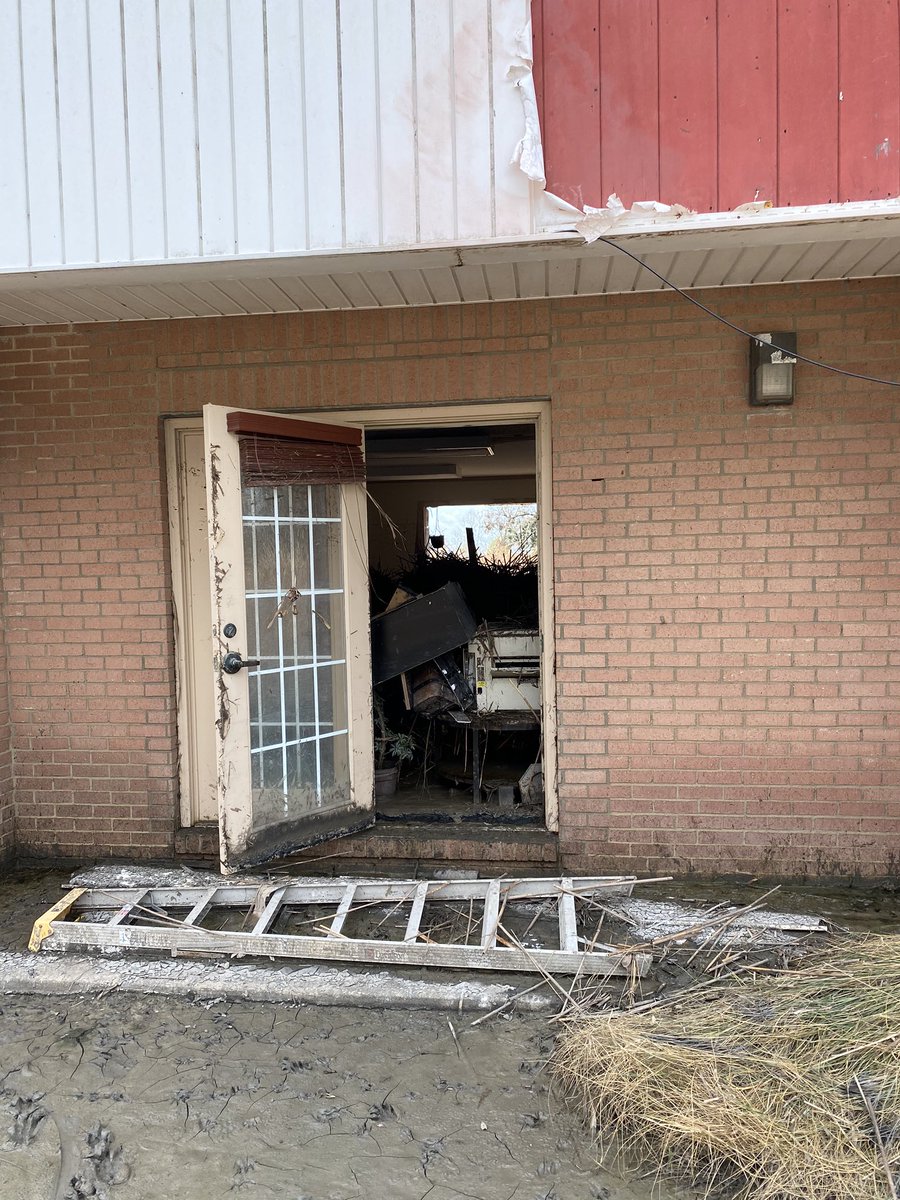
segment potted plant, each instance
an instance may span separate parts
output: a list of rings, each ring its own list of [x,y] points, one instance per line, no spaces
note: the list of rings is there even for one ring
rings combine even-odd
[[[387,721],[382,698],[376,695],[374,699],[373,710],[375,726],[375,753],[374,792],[376,797],[384,797],[392,795],[396,792],[401,764],[414,761],[417,750],[417,741],[413,733],[394,731]]]

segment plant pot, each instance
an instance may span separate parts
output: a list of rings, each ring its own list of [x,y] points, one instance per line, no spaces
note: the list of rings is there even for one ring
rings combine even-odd
[[[399,765],[388,767],[376,768],[374,772],[374,794],[376,798],[382,798],[394,795],[397,789],[399,777]]]

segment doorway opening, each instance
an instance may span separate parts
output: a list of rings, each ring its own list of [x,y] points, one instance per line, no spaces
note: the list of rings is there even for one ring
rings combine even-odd
[[[166,424],[179,726],[181,829],[227,845],[227,823],[240,819],[253,836],[260,807],[253,785],[253,756],[268,748],[268,733],[258,749],[260,676],[277,675],[279,720],[286,730],[293,712],[288,703],[309,664],[295,626],[303,625],[306,599],[334,640],[337,618],[319,603],[320,581],[318,524],[341,524],[343,619],[354,721],[348,783],[360,823],[409,821],[557,827],[549,413],[546,400],[489,404],[272,415],[207,406],[204,418],[172,418]],[[365,451],[365,478],[341,482],[339,511],[308,522],[315,576],[302,570],[287,580],[282,533],[277,536],[282,572],[268,590],[254,583],[260,537],[276,536],[269,527],[304,524],[299,516],[256,512],[253,471],[293,468],[305,473],[310,444],[333,444],[350,439]],[[373,796],[372,769],[400,766],[397,797]],[[277,663],[251,635],[259,598],[268,605],[259,629],[278,639]],[[330,836],[314,802],[312,844]],[[284,777],[284,749],[311,740],[304,734],[279,739]],[[296,821],[283,841],[299,847],[305,838]],[[245,443],[252,431],[282,448],[260,457],[269,442]],[[383,659],[387,645],[401,660]]]
[[[373,642],[373,707],[375,722],[376,820],[545,826],[537,432],[534,421],[368,429],[365,441],[368,500],[368,530]]]

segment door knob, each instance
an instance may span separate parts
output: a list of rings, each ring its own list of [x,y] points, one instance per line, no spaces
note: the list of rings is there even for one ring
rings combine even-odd
[[[222,668],[224,672],[230,675],[236,674],[243,668],[260,665],[260,659],[243,659],[240,652],[232,651],[225,655],[222,661]]]

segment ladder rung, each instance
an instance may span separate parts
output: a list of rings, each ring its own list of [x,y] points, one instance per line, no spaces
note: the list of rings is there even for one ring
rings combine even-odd
[[[339,904],[336,913],[329,930],[329,936],[336,936],[341,935],[344,923],[352,904],[357,885],[352,883],[347,885]]]
[[[485,898],[481,944],[482,949],[493,949],[496,945],[497,932],[499,920],[500,898],[501,884],[499,880],[491,880],[486,890]]]
[[[414,896],[404,938],[404,943],[413,943],[417,941],[422,914],[428,891],[428,881],[417,884]]]
[[[572,891],[572,880],[564,877],[560,879],[560,892],[558,904],[560,949],[569,952],[578,952],[577,920],[574,895]]]
[[[185,925],[195,925],[200,922],[214,903],[215,898],[218,891],[218,887],[213,887],[200,897],[193,907],[184,919]]]
[[[263,910],[251,931],[251,935],[258,935],[266,932],[275,919],[284,899],[284,894],[287,884],[277,887],[269,898]]]

